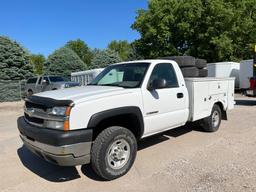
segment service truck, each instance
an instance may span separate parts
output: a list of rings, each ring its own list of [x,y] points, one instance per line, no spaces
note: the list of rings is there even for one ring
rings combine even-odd
[[[137,143],[140,139],[193,122],[199,124],[206,132],[214,132],[218,130],[222,119],[227,120],[227,110],[234,108],[234,78],[184,78],[178,64],[171,60],[141,60],[139,61],[127,62],[111,65],[106,68],[87,86],[39,93],[27,98],[24,109],[24,115],[18,119],[18,127],[22,141],[26,147],[34,153],[47,161],[63,166],[70,166],[81,165],[90,163],[94,171],[101,177],[107,180],[115,179],[127,173],[135,161],[137,150]]]

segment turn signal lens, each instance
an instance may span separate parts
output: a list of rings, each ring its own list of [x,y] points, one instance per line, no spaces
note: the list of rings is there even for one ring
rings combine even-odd
[[[66,108],[65,115],[68,116],[69,116],[71,111],[71,108],[73,107],[69,106]]]
[[[69,131],[69,120],[65,120],[63,126],[64,131]]]
[[[64,121],[64,126],[63,124],[64,131],[69,131],[70,127],[69,126],[69,118],[68,119]],[[65,115],[67,117],[71,116],[70,115],[71,111],[71,108],[73,107],[69,106],[66,108]]]

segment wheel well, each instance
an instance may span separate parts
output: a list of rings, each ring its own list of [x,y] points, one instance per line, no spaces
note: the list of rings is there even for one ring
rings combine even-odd
[[[134,114],[122,114],[120,115],[119,115],[107,118],[100,121],[93,129],[93,140],[95,140],[98,135],[105,129],[112,126],[119,126],[124,127],[130,130],[134,135],[137,139],[141,139],[140,138],[143,133],[142,132],[142,128],[140,124],[139,118]]]
[[[224,107],[222,103],[220,102],[216,102],[215,105],[218,105],[220,107],[222,114],[222,118],[223,120],[227,120],[227,114],[225,110],[224,111]]]

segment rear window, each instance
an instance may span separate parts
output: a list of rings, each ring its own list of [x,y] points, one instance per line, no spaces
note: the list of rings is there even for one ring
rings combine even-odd
[[[27,80],[27,84],[35,84],[37,82],[37,78],[31,78]]]
[[[53,82],[61,82],[65,81],[63,77],[55,76],[51,77],[49,77],[50,81]]]

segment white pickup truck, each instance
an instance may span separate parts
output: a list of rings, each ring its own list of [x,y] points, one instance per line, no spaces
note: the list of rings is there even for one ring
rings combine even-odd
[[[227,119],[227,110],[234,108],[234,78],[184,78],[179,67],[175,61],[167,60],[142,60],[111,65],[102,72],[87,87],[76,87],[68,89],[39,93],[27,98],[24,109],[24,117],[18,118],[18,128],[20,132],[20,136],[27,148],[47,161],[63,166],[73,166],[91,163],[94,170],[98,175],[107,180],[115,179],[127,173],[134,163],[137,151],[137,143],[140,139],[171,129],[184,125],[189,122],[198,122],[206,132],[212,132],[217,131],[222,119]]]

